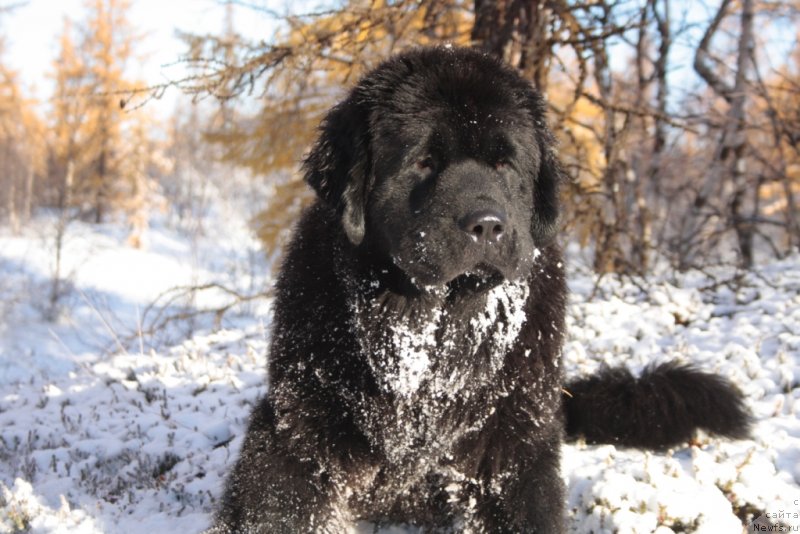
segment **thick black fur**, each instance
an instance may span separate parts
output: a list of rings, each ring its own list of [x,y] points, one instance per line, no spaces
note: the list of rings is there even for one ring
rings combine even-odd
[[[424,526],[427,532],[563,532],[564,491],[558,468],[564,428],[560,363],[566,295],[560,250],[554,242],[561,171],[546,124],[543,99],[516,73],[490,57],[466,49],[430,48],[411,51],[389,60],[367,75],[323,121],[319,139],[305,162],[306,180],[318,192],[318,200],[302,217],[279,274],[268,374],[269,391],[254,411],[239,459],[229,479],[213,531],[270,533],[343,532],[356,520]],[[581,409],[580,394],[591,393],[612,411],[596,410],[569,429],[620,443],[619,436],[598,434],[604,426],[620,432],[623,443],[661,447],[684,439],[697,426],[730,435],[743,435],[745,422],[740,408],[711,414],[703,399],[739,399],[727,383],[691,369],[664,369],[636,387],[626,375],[607,374],[617,388],[609,395],[589,382],[573,385],[568,414]],[[658,439],[647,441],[648,429],[659,422],[636,415],[634,428],[618,422],[628,414],[657,415],[675,408],[678,418],[663,419],[678,428],[673,434],[667,426],[653,433]],[[639,408],[614,400],[622,390],[643,403]],[[643,383],[656,382],[649,399]]]
[[[710,433],[731,438],[744,438],[748,436],[749,416],[740,393],[727,381],[718,376],[702,372],[690,366],[668,363],[646,369],[640,378],[635,378],[624,368],[605,369],[596,375],[571,382],[567,387],[568,395],[564,397],[567,435],[582,436],[590,443],[613,443],[629,447],[663,449],[687,442],[698,428]]]

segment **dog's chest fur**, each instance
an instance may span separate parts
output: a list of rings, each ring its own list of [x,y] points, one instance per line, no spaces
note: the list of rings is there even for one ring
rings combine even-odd
[[[368,298],[366,291],[356,291],[350,303],[354,321],[352,326],[363,357],[368,364],[379,391],[377,398],[364,403],[365,409],[357,413],[360,427],[372,444],[396,465],[406,465],[410,469],[424,471],[435,466],[419,465],[446,459],[454,443],[470,432],[478,431],[491,414],[495,399],[509,392],[497,391],[497,377],[526,320],[524,308],[529,292],[526,281],[502,283],[484,293],[454,296],[445,293],[431,294],[411,300],[386,294]]]

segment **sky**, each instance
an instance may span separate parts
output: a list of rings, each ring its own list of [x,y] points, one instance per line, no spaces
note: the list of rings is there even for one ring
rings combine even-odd
[[[153,84],[180,76],[182,69],[174,64],[185,48],[181,40],[176,37],[176,30],[200,33],[219,33],[223,30],[225,10],[220,0],[132,0],[130,14],[134,27],[145,36],[136,49],[138,58],[129,74]],[[0,5],[21,4],[9,13],[0,14],[0,33],[5,39],[5,62],[13,69],[18,71],[26,88],[31,89],[39,100],[46,100],[50,93],[50,83],[46,75],[53,70],[53,62],[58,50],[58,38],[62,31],[65,16],[77,22],[85,18],[84,0],[4,0]],[[238,6],[234,12],[234,23],[236,31],[252,38],[268,38],[272,33],[268,19]],[[162,102],[156,102],[154,107],[171,109],[178,90],[173,90],[165,95]],[[281,6],[283,1],[262,0],[273,6]]]
[[[139,60],[132,65],[131,76],[155,84],[180,78],[184,71],[176,62],[185,48],[181,40],[176,37],[176,30],[199,33],[219,33],[223,30],[225,13],[224,0],[131,0],[131,18],[136,29],[145,35],[137,50]],[[19,72],[27,93],[44,102],[51,92],[47,74],[53,70],[52,62],[57,53],[58,41],[65,16],[79,22],[85,15],[84,0],[0,0],[0,7],[20,4],[9,13],[0,13],[0,35],[5,38],[5,63]],[[687,48],[684,36],[678,39],[671,53],[672,69],[671,76],[679,82],[673,86],[673,98],[680,99],[696,79],[692,70],[693,47],[699,37],[699,29],[696,29]],[[234,26],[236,31],[251,39],[268,39],[274,32],[270,19],[247,8],[234,7]],[[789,24],[783,28],[772,25],[768,36],[761,32],[757,37],[761,41],[768,37],[770,52],[767,57],[782,58],[795,44],[796,28]],[[714,9],[697,2],[681,2],[677,3],[673,13],[676,23],[692,22],[702,28],[713,15]],[[298,6],[315,4],[308,0],[248,0],[248,4],[265,6],[282,13],[289,5],[296,11]],[[161,114],[166,114],[173,110],[179,92],[174,88],[158,101],[148,104]],[[616,54],[612,59],[624,66],[627,62],[625,55]]]

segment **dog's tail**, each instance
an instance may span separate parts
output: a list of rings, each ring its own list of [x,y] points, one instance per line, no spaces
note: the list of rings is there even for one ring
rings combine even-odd
[[[726,379],[699,370],[689,365],[668,363],[646,369],[640,378],[634,378],[626,368],[607,369],[592,377],[578,379],[567,384],[564,399],[567,435],[570,439],[582,436],[590,443],[609,443],[623,446],[659,450],[689,441],[697,429],[728,438],[746,438],[749,434],[751,420],[740,391]]]

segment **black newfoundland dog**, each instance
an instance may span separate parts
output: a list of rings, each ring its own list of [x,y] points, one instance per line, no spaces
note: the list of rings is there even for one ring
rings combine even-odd
[[[738,391],[723,379],[686,367],[664,364],[635,379],[627,371],[613,370],[564,386],[560,366],[566,291],[560,250],[555,242],[558,188],[562,173],[546,122],[544,100],[516,73],[488,55],[466,49],[441,47],[414,50],[392,58],[367,75],[325,118],[318,140],[304,164],[306,179],[319,198],[302,217],[278,279],[267,394],[254,411],[240,457],[229,479],[213,532],[344,533],[358,520],[416,525],[428,532],[519,533],[562,533],[564,492],[559,470],[560,447],[565,434],[630,446],[662,448],[687,440],[698,427],[733,438],[747,435],[748,418]]]

